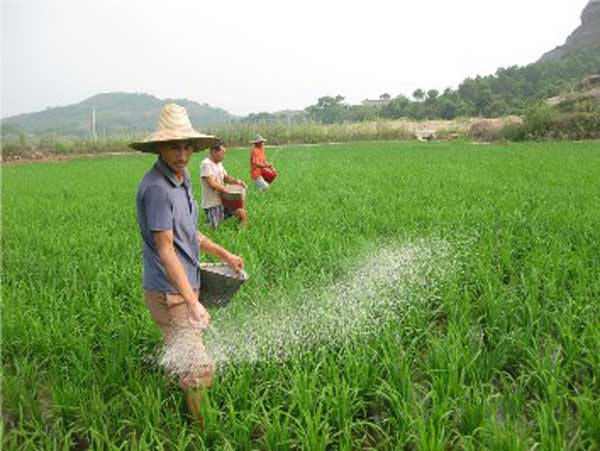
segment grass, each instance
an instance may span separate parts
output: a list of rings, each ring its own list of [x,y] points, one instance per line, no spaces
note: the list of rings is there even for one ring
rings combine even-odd
[[[328,346],[314,344],[284,360],[241,362],[223,368],[211,390],[207,433],[201,434],[187,423],[181,409],[182,397],[175,384],[147,359],[161,341],[142,301],[140,244],[134,202],[137,184],[154,159],[145,155],[114,157],[2,168],[2,368],[3,449],[339,449],[600,449],[600,162],[597,144],[533,144],[476,146],[459,143],[388,143],[266,149],[281,174],[269,193],[248,197],[251,226],[242,230],[231,222],[209,236],[244,257],[251,278],[227,310],[212,312],[213,319],[247,313],[250,308],[302,304],[304,291],[328,288],[364,256],[385,245],[432,237],[443,239],[462,251],[455,267],[435,288],[370,334]],[[248,151],[230,151],[225,164],[230,173],[248,178]],[[190,164],[197,198],[200,154]]]

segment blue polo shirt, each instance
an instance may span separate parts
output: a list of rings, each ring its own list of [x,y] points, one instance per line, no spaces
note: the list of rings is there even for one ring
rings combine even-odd
[[[183,181],[179,181],[174,172],[159,158],[152,169],[147,172],[139,184],[136,199],[136,205],[138,221],[143,243],[143,289],[151,291],[169,293],[179,292],[169,281],[157,251],[152,232],[172,230],[174,235],[174,244],[176,253],[183,266],[192,288],[199,289],[200,285],[199,260],[199,245],[197,231],[198,206],[193,196],[189,175],[185,169]]]

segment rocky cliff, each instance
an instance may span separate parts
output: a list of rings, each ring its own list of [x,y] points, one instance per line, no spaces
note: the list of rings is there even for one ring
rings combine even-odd
[[[600,48],[600,0],[591,0],[584,9],[581,18],[581,24],[567,39],[564,45],[560,46],[549,52],[543,55],[539,61],[544,62],[561,59],[570,54],[576,51],[587,48]]]

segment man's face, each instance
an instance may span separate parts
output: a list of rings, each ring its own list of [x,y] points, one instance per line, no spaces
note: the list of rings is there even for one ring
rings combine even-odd
[[[212,154],[212,159],[217,163],[222,162],[224,159],[226,151],[226,149],[224,146],[220,146],[219,150],[213,151]]]
[[[182,175],[189,161],[191,155],[194,149],[194,144],[190,141],[173,141],[159,144],[158,151],[163,161],[178,175]]]

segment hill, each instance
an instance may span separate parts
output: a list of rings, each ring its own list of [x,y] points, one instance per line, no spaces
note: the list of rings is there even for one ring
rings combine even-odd
[[[43,111],[10,117],[2,120],[3,134],[13,134],[19,131],[36,134],[44,134],[55,133],[59,135],[84,137],[91,135],[92,113],[95,107],[96,123],[96,132],[101,136],[129,135],[144,133],[154,130],[159,112],[163,105],[172,102],[185,106],[195,127],[202,128],[226,124],[234,117],[225,110],[185,99],[159,99],[149,94],[137,93],[114,92],[95,95],[77,104],[62,107],[50,108]]]

